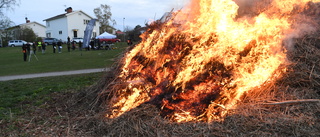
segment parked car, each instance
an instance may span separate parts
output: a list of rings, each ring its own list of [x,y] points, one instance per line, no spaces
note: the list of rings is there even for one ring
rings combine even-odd
[[[54,38],[45,38],[44,41],[45,44],[46,42],[46,45],[52,45],[54,41],[55,43],[59,41],[58,39]]]
[[[73,41],[77,43],[79,43],[81,41],[82,44],[83,42],[83,38],[81,38],[75,37],[77,38],[73,38],[72,41],[73,43]]]
[[[23,46],[23,44],[27,44],[27,42],[23,40],[11,40],[8,42],[8,46],[14,47],[17,46]]]
[[[107,43],[112,43],[121,42],[121,40],[116,38],[112,39],[99,39],[100,41],[100,43],[106,42]]]

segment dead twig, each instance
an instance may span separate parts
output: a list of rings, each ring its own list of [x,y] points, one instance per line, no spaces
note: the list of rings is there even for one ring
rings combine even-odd
[[[35,117],[33,117],[29,122],[27,125],[24,129],[27,129]]]
[[[290,100],[278,102],[263,103],[261,104],[266,105],[279,105],[288,104],[292,104],[307,103],[320,103],[320,99],[304,99],[302,100]]]
[[[59,112],[57,107],[56,106],[56,110],[60,117],[63,117]]]

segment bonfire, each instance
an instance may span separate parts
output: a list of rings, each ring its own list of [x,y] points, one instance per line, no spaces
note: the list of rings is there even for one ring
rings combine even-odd
[[[142,41],[127,51],[116,69],[115,77],[104,89],[103,93],[107,95],[107,118],[116,118],[131,110],[144,104],[150,104],[158,108],[160,115],[165,118],[175,122],[206,121],[223,120],[227,114],[231,114],[247,96],[256,96],[264,92],[269,93],[288,85],[279,85],[279,81],[289,80],[294,71],[293,67],[298,64],[292,55],[297,51],[297,46],[303,46],[308,42],[307,37],[318,36],[317,32],[319,27],[319,5],[316,0],[233,0],[193,0],[181,10],[172,11],[164,22],[156,21],[150,25],[148,30],[142,36]],[[271,101],[277,101],[274,97],[269,100],[261,100],[260,104],[267,104]],[[319,70],[319,64],[310,64],[313,70]],[[307,100],[307,102],[316,102],[319,100]],[[320,75],[315,75],[318,80]],[[310,77],[315,76],[311,72]],[[310,47],[315,49],[320,47]]]

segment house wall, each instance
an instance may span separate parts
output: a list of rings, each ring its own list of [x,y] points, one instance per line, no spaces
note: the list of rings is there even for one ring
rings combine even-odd
[[[67,20],[68,19],[68,35],[71,39],[75,37],[74,34],[74,30],[78,30],[77,33],[77,37],[79,37],[83,38],[84,36],[84,32],[86,28],[88,21],[92,20],[91,19],[91,17],[90,17],[85,14],[81,12],[76,12],[68,14]],[[96,33],[96,35],[99,35],[99,23],[96,22],[96,24],[94,28],[93,33]],[[93,38],[93,35],[92,36]]]
[[[46,37],[46,28],[45,27],[33,22],[34,23],[29,23],[25,25],[27,26],[33,30],[35,34],[39,37]]]
[[[46,26],[47,24],[46,37],[56,38],[60,40],[61,39],[63,41],[67,41],[68,34],[67,29],[68,31],[67,19],[65,18],[60,18],[58,19],[47,21]],[[48,36],[48,33],[52,34],[50,35],[52,36]]]
[[[50,20],[46,20],[47,23],[46,24],[46,37],[49,37],[47,34],[50,33],[51,35],[50,37],[53,38],[61,39],[63,41],[67,41],[67,37],[70,37],[71,41],[75,36],[74,35],[74,31],[77,30],[77,37],[79,37],[83,38],[84,36],[84,32],[86,28],[88,21],[90,21],[92,18],[86,14],[81,11],[75,11],[70,13],[64,14],[67,16],[56,19]],[[93,34],[95,33],[97,37],[100,34],[99,29],[100,24],[97,21],[96,24],[93,30]],[[59,31],[62,31],[61,35],[60,33],[59,35]],[[91,36],[94,37],[94,35]]]
[[[68,15],[68,26],[69,30],[68,31],[70,35],[69,36],[71,39],[75,37],[73,33],[75,33],[72,31],[77,30],[77,37],[79,37],[83,38],[84,36],[84,31],[86,27],[86,26],[83,22],[83,20],[87,20],[91,19],[83,14],[84,13],[79,12],[75,12]]]
[[[46,31],[46,27],[36,22],[29,22],[31,23],[26,23],[18,25],[17,26],[5,29],[6,30],[6,34],[5,37],[6,37],[10,40],[19,39],[20,34],[21,30],[19,29],[24,28],[29,28],[33,30],[33,31],[37,36],[38,37],[45,37]]]

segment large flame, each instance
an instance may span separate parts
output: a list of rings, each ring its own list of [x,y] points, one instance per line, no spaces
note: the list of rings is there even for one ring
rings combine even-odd
[[[185,121],[210,121],[224,116],[228,109],[236,107],[237,102],[241,100],[241,96],[250,91],[254,93],[254,89],[274,81],[281,76],[286,63],[286,51],[285,46],[289,46],[285,42],[295,34],[303,34],[302,28],[296,25],[295,16],[305,10],[310,0],[192,0],[186,8],[172,13],[170,20],[158,26],[154,25],[152,29],[142,35],[143,40],[125,55],[120,73],[112,87],[114,95],[110,102],[113,110],[107,117],[116,117],[144,103],[154,104],[161,109],[161,115],[174,121],[180,122]]]

